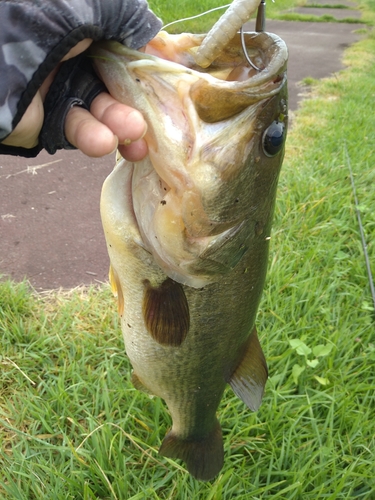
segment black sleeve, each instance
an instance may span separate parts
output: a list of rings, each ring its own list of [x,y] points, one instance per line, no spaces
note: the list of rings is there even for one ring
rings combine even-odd
[[[157,34],[161,27],[161,22],[149,9],[146,0],[0,0],[0,141],[4,140],[12,131],[19,122],[43,81],[73,46],[85,38],[91,38],[95,41],[106,39],[114,39],[131,48],[137,49],[145,45]],[[24,156],[35,156],[43,146],[28,150],[21,148],[14,148],[0,144],[0,154],[20,154]]]

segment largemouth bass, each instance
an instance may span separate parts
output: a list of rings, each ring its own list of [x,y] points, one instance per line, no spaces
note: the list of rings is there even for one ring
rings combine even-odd
[[[199,35],[169,35],[163,32],[148,45],[146,54],[130,50],[114,42],[97,45],[93,53],[97,69],[112,95],[117,99],[140,110],[148,123],[147,139],[149,154],[143,161],[132,164],[121,159],[104,183],[101,201],[101,214],[111,265],[110,280],[117,295],[126,350],[133,367],[132,380],[136,388],[165,399],[173,420],[173,426],[161,445],[160,455],[184,460],[188,470],[198,480],[211,480],[223,466],[223,448],[221,428],[215,415],[227,383],[254,412],[260,406],[268,374],[266,362],[255,329],[256,314],[265,280],[271,227],[278,177],[283,158],[287,124],[286,46],[279,37],[266,33],[248,33],[245,37],[249,55],[262,71],[258,72],[248,66],[242,52],[240,37],[236,36],[205,71],[195,63],[194,55],[204,37]]]

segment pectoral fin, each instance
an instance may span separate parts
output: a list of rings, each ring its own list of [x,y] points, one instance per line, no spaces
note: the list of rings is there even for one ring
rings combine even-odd
[[[233,374],[232,375],[229,383],[235,393],[252,411],[256,411],[259,407],[261,403],[265,386],[268,376],[268,371],[266,361],[258,339],[255,327],[247,344],[245,355]]]
[[[153,287],[147,279],[144,283],[145,289],[143,303],[143,315],[146,327],[151,335],[159,344],[176,347],[180,346],[186,337],[190,324],[190,316],[188,303],[182,285],[169,278],[167,278],[162,284],[157,287]]]

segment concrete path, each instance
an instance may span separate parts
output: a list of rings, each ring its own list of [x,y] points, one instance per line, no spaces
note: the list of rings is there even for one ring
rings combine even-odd
[[[351,19],[361,19],[361,12],[357,10],[343,9],[326,8],[322,8],[318,7],[319,8],[309,7],[308,5],[305,7],[301,7],[292,9],[287,12],[307,15],[311,15],[319,17],[329,16],[334,18],[338,20]]]
[[[362,35],[356,33],[358,29],[363,29],[363,24],[330,23],[322,22],[297,22],[270,20],[266,23],[267,31],[275,33],[285,41],[289,50],[288,73],[289,107],[292,112],[296,111],[299,103],[305,94],[300,82],[307,77],[319,79],[326,77],[344,68],[341,58],[345,49],[360,39]]]
[[[37,290],[73,287],[107,280],[108,260],[99,214],[99,199],[102,182],[112,169],[114,162],[113,156],[96,160],[88,158],[76,151],[63,151],[51,156],[43,152],[34,160],[0,156],[0,272],[18,281],[26,277]],[[290,51],[288,75],[289,79],[290,109],[295,112],[303,95],[299,83],[304,77],[323,78],[342,68],[341,59],[343,50],[360,38],[354,33],[361,25],[330,23],[312,23],[277,21],[268,21],[266,27],[286,41]],[[250,23],[248,29],[253,30],[254,23]]]

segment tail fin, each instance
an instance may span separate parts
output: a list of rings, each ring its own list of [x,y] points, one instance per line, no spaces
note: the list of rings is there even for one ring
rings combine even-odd
[[[168,433],[162,443],[159,453],[164,456],[171,458],[178,458],[184,461],[190,474],[198,480],[208,481],[214,478],[220,471],[223,465],[224,457],[222,433],[220,425],[217,420],[214,429],[204,439],[181,439],[173,430]]]

